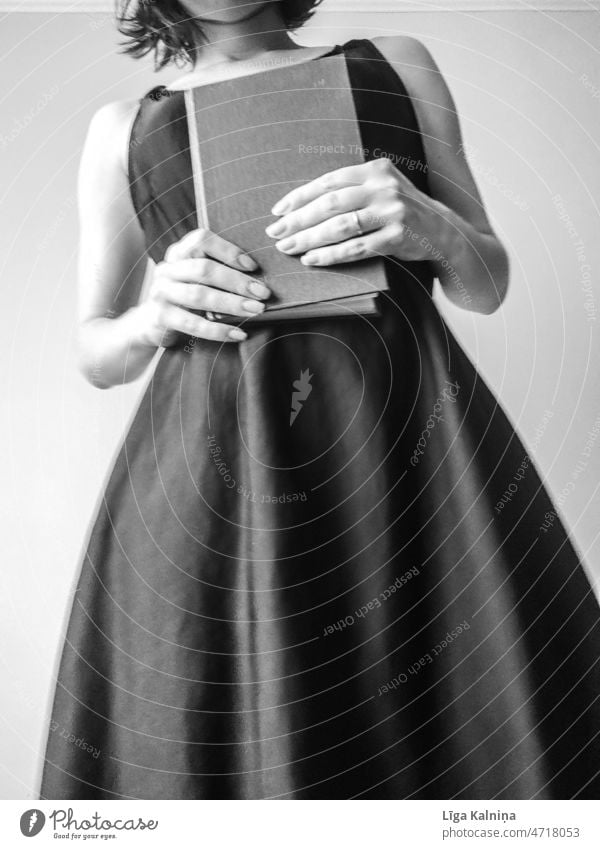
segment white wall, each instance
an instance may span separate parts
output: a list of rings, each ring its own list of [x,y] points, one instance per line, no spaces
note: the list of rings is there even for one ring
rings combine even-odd
[[[14,14],[5,15],[0,24],[0,182],[3,356],[0,361],[4,482],[0,502],[3,550],[0,593],[0,679],[2,683],[0,774],[0,798],[35,797],[57,649],[84,535],[109,465],[140,385],[102,393],[89,388],[76,373],[73,362],[76,226],[74,197],[77,160],[88,121],[96,107],[112,99],[136,97],[174,72],[155,79],[148,62],[136,63],[115,53],[116,35],[109,18],[99,14]],[[512,252],[512,287],[504,309],[490,317],[467,314],[443,301],[439,304],[458,337],[499,396],[526,441],[531,441],[545,408],[555,412],[535,455],[556,495],[569,481],[600,410],[598,327],[600,323],[600,243],[598,233],[600,102],[590,86],[600,87],[600,36],[597,12],[406,12],[398,1],[398,13],[329,13],[326,4],[300,38],[305,43],[338,43],[349,38],[403,31],[421,37],[434,53],[452,89],[461,114],[466,142],[478,153],[472,164],[494,223]],[[596,445],[562,510],[593,573],[600,577],[600,544],[598,540],[600,445]],[[583,245],[584,264],[551,200],[560,194]],[[589,320],[581,280],[583,264],[591,266],[596,321]],[[508,195],[512,190],[527,205],[524,211]],[[364,0],[363,9],[379,7]]]

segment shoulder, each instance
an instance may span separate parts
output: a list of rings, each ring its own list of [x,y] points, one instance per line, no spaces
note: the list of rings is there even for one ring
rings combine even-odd
[[[127,176],[128,168],[128,151],[131,129],[140,105],[140,100],[124,100],[107,103],[100,108],[93,114],[90,122],[85,143],[84,154],[88,159],[99,158],[106,166],[119,167]]]
[[[377,36],[370,39],[379,49],[384,55],[389,54],[399,59],[408,56],[414,58],[425,59],[431,56],[430,52],[426,46],[420,41],[412,36],[402,35],[397,35],[393,36]]]
[[[419,117],[426,117],[431,110],[440,107],[454,111],[454,103],[447,84],[436,62],[428,48],[418,39],[407,36],[383,36],[373,38],[372,41],[398,74],[412,100]]]
[[[408,36],[381,36],[370,39],[389,62],[400,66],[410,73],[433,71],[439,73],[439,69],[429,49],[418,39]]]
[[[373,42],[401,79],[412,103],[420,130],[428,169],[428,186],[432,196],[455,211],[482,232],[490,233],[490,225],[478,190],[465,155],[459,116],[451,93],[444,77],[426,46],[414,38],[401,36],[373,38]]]

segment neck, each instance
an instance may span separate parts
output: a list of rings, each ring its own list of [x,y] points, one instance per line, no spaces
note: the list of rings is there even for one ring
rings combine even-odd
[[[207,41],[198,47],[195,57],[195,68],[199,69],[221,63],[248,60],[267,51],[297,49],[298,45],[291,39],[285,27],[279,3],[267,2],[255,11],[249,6],[248,16],[236,22],[217,22],[207,19],[198,19]]]

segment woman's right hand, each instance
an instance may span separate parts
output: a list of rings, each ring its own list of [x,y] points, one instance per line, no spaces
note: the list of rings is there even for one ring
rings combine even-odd
[[[168,347],[175,344],[179,334],[223,342],[238,342],[248,337],[244,329],[195,315],[189,310],[205,310],[213,313],[232,314],[247,318],[265,311],[265,301],[270,295],[270,290],[250,274],[259,269],[254,259],[226,240],[206,229],[198,229],[189,233],[167,249],[164,260],[156,266],[148,298],[136,308],[137,316],[134,334],[139,343],[153,347]]]

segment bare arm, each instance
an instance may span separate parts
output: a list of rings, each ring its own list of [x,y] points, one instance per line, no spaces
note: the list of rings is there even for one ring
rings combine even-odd
[[[233,326],[209,321],[190,310],[205,310],[248,317],[262,311],[270,291],[246,273],[257,270],[257,264],[235,246],[208,231],[195,230],[170,247],[164,261],[152,267],[152,280],[148,298],[140,303],[141,289],[148,264],[143,233],[131,201],[127,171],[127,145],[137,103],[114,103],[102,108],[92,119],[82,156],[78,188],[80,218],[78,350],[80,368],[89,381],[101,388],[131,381],[140,375],[152,359],[158,347],[173,345],[179,334],[223,342],[241,342],[248,334]]]
[[[427,48],[417,40],[409,37],[381,37],[374,40],[381,52],[396,69],[411,97],[422,134],[428,166],[428,179],[432,196],[443,205],[442,212],[448,223],[442,243],[438,247],[446,261],[434,260],[437,276],[447,297],[461,307],[483,313],[493,313],[503,302],[508,288],[509,270],[506,251],[490,226],[483,203],[465,157],[458,114],[449,88]],[[464,289],[457,282],[457,274]]]
[[[102,388],[135,379],[146,367],[157,350],[154,346],[136,344],[134,331],[138,315],[134,308],[138,304],[147,264],[143,234],[130,199],[127,175],[124,169],[126,141],[135,112],[135,104],[115,103],[102,108],[92,119],[83,151],[79,172],[78,193],[80,224],[80,240],[78,270],[78,343],[79,365],[84,374],[93,384]]]
[[[280,219],[266,229],[267,235],[277,239],[276,247],[286,253],[299,254],[305,265],[331,265],[381,255],[404,261],[431,261],[448,298],[464,309],[491,314],[504,300],[508,283],[508,260],[504,248],[492,230],[463,153],[458,120],[450,93],[426,48],[414,39],[390,37],[375,40],[388,61],[396,65],[414,102],[430,169],[428,173],[431,196],[422,191],[386,157],[329,172],[287,194],[272,210]]]

